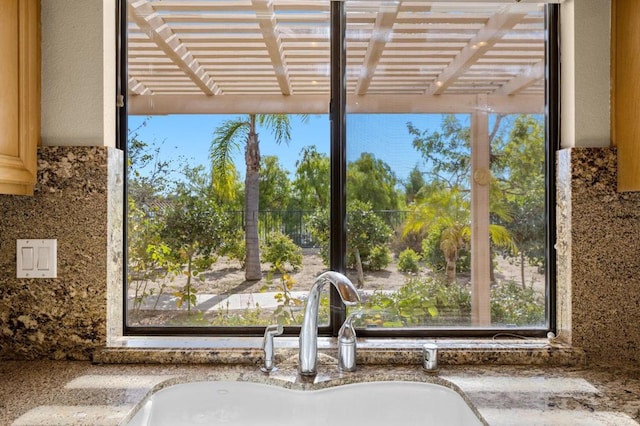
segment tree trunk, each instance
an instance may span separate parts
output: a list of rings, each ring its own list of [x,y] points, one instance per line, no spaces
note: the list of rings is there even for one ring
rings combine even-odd
[[[252,129],[248,136],[245,154],[246,167],[245,188],[245,239],[246,251],[245,278],[248,282],[262,279],[260,264],[260,254],[258,228],[259,194],[259,175],[260,157],[258,141],[258,135]]]
[[[189,256],[187,267],[187,282],[185,287],[187,295],[187,306],[188,314],[190,314],[191,310],[191,276],[192,260],[192,256],[190,253]]]
[[[456,276],[457,272],[456,267],[456,259],[452,259],[446,258],[446,284],[448,285],[456,281]]]
[[[357,277],[357,282],[356,286],[360,289],[364,286],[364,277],[362,264],[361,257],[359,251],[359,249],[355,248],[354,252],[355,262]]]
[[[526,287],[525,274],[525,259],[524,252],[520,250],[520,267],[521,281],[523,289],[527,288]]]
[[[494,256],[493,246],[490,246],[490,273],[490,282],[492,283],[496,283],[495,272],[495,267],[496,265],[494,261],[493,262]]]

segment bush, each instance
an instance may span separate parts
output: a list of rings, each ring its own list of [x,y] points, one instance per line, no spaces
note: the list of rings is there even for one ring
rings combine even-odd
[[[386,246],[374,246],[370,251],[368,261],[368,269],[372,271],[378,271],[383,269],[387,267],[391,261],[391,254],[390,249]]]
[[[402,272],[408,272],[417,273],[419,270],[419,263],[420,257],[413,249],[407,248],[399,254],[398,263],[398,270]]]
[[[368,313],[358,325],[390,327],[413,327],[437,324],[460,324],[469,323],[471,308],[471,295],[467,286],[455,283],[448,285],[441,281],[429,277],[409,279],[397,292],[389,293],[375,292],[364,304],[363,311]]]
[[[471,321],[471,292],[468,285],[456,283],[447,284],[442,281],[429,277],[408,279],[404,285],[394,293],[376,292],[364,302],[362,310],[365,314],[358,322],[357,326],[400,327],[416,327],[434,325],[469,325]],[[505,281],[491,288],[491,313],[493,326],[524,326],[543,325],[545,320],[545,310],[544,297],[531,288],[524,288],[514,281]]]
[[[245,268],[246,258],[246,250],[244,237],[244,233],[242,231],[238,231],[231,235],[228,240],[224,242],[222,247],[217,251],[220,255],[228,257],[230,259],[235,259],[239,261],[241,268]]]
[[[329,266],[329,251],[330,243],[329,220],[329,213],[327,209],[321,209],[310,215],[305,217],[305,221],[308,222],[313,241],[319,245],[320,249],[319,253],[325,266]]]
[[[513,280],[509,280],[501,283],[491,288],[491,309],[492,323],[496,324],[513,325],[543,325],[545,320],[545,304],[543,296],[535,292],[533,288],[524,288]]]
[[[411,249],[418,253],[422,252],[422,242],[426,236],[426,232],[421,230],[419,231],[410,231],[405,234],[404,229],[404,225],[401,225],[395,230],[393,239],[391,243],[391,250],[397,255],[406,249]]]
[[[302,265],[303,258],[301,250],[289,237],[279,232],[272,232],[267,237],[266,242],[262,248],[262,254],[263,262],[269,262],[274,270],[282,271],[286,270],[287,265],[296,272]]]
[[[390,263],[390,251],[381,247],[388,246],[392,233],[391,229],[371,208],[370,204],[356,200],[352,200],[347,207],[347,268],[356,268],[356,249],[358,252],[363,268],[377,268],[382,269]],[[325,265],[328,265],[330,240],[329,231],[330,226],[328,210],[323,209],[308,217],[311,232],[314,241],[318,242],[321,256]],[[380,257],[377,259],[370,259],[376,247],[380,247],[375,255]],[[385,253],[389,254],[385,264]]]
[[[352,200],[347,207],[347,258],[348,262],[347,267],[356,269],[358,268],[356,252],[360,255],[361,265],[363,269],[377,270],[387,266],[390,261],[390,254],[388,249],[381,251],[381,247],[388,246],[392,234],[392,230],[372,209],[370,203],[365,203],[358,200]],[[378,259],[372,259],[372,254],[377,250]],[[379,266],[385,262],[385,258],[389,260],[381,267]]]

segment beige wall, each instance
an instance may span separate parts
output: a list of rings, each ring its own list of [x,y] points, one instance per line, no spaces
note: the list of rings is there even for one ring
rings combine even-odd
[[[562,147],[610,147],[610,11],[611,5],[610,0],[565,0],[561,8],[561,56],[562,76],[561,80],[562,114]]]
[[[42,0],[42,146],[115,146],[115,14],[115,0]]]

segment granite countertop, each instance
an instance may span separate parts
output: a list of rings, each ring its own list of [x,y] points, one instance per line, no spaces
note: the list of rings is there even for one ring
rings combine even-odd
[[[117,425],[129,417],[144,398],[152,391],[172,383],[196,380],[245,380],[309,389],[359,381],[390,380],[449,381],[459,388],[489,425],[637,425],[640,420],[640,369],[619,367],[580,366],[543,367],[539,366],[442,366],[436,374],[424,371],[419,365],[390,366],[370,365],[359,366],[355,373],[339,373],[330,359],[319,364],[318,373],[313,383],[300,384],[296,377],[296,366],[284,363],[270,376],[261,373],[256,366],[242,365],[116,364],[103,365],[86,362],[45,361],[0,361],[0,374],[3,382],[0,388],[0,425]]]

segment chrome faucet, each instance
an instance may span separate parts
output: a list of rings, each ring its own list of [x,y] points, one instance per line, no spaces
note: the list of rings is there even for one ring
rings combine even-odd
[[[299,371],[301,375],[308,376],[312,376],[316,374],[317,360],[317,329],[320,294],[323,287],[327,282],[331,283],[337,290],[343,302],[347,305],[352,305],[360,301],[360,297],[354,284],[344,275],[333,271],[328,271],[317,277],[309,292],[305,307],[303,321],[299,337]]]

